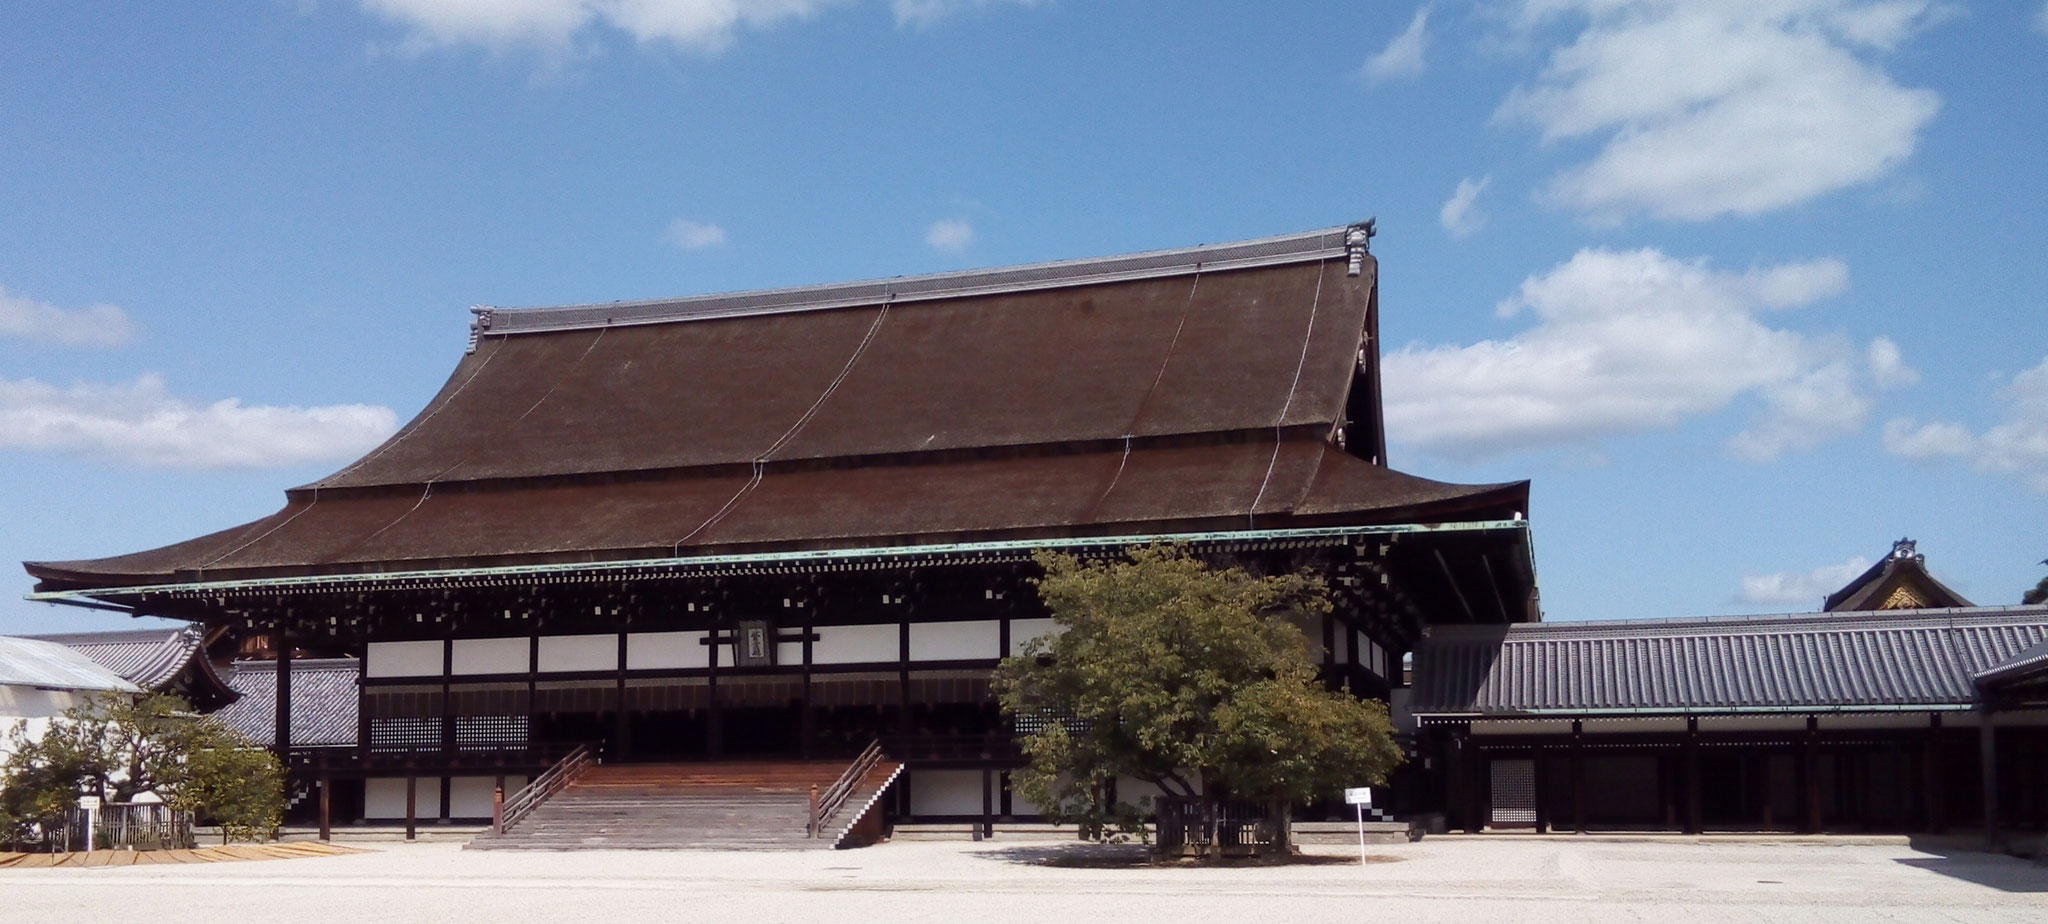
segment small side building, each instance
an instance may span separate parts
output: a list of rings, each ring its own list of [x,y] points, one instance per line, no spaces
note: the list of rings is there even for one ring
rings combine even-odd
[[[201,713],[212,713],[235,701],[239,694],[222,678],[209,654],[204,633],[194,626],[172,628],[26,636],[31,639],[59,644],[76,651],[146,692],[176,694]]]
[[[110,693],[135,694],[142,692],[136,685],[73,650],[56,643],[32,639],[0,636],[0,762],[12,752],[10,743],[17,728],[25,728],[28,739],[38,739],[65,711],[88,702],[93,696]]]

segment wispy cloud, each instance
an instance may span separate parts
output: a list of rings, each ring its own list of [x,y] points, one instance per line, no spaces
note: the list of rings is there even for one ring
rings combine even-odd
[[[35,342],[68,346],[93,347],[115,346],[129,342],[136,334],[136,325],[122,308],[109,304],[100,304],[78,309],[67,309],[11,292],[0,285],[0,338],[13,337]]]
[[[1901,87],[1877,63],[1940,13],[1933,0],[1777,0],[1767,3],[1672,0],[1522,0],[1522,22],[1532,31],[1565,21],[1577,29],[1571,40],[1552,53],[1540,77],[1510,93],[1496,117],[1537,126],[1546,141],[1585,138],[1604,140],[1597,156],[1552,178],[1544,197],[1597,223],[1615,223],[1636,215],[1686,221],[1762,214],[1882,178],[1908,159],[1941,102],[1932,90]]]
[[[396,429],[396,416],[389,408],[354,404],[313,407],[246,406],[236,398],[203,403],[172,395],[160,377],[147,374],[130,383],[84,383],[61,387],[34,380],[0,380],[0,449],[67,453],[138,465],[211,468],[274,467],[351,458],[375,446]]]
[[[1481,230],[1486,222],[1486,216],[1475,208],[1476,199],[1491,183],[1491,175],[1475,181],[1469,177],[1460,180],[1453,194],[1441,207],[1439,217],[1441,226],[1454,238],[1467,238]]]
[[[926,244],[939,251],[949,253],[958,253],[968,248],[975,241],[975,230],[969,222],[963,219],[942,219],[932,223],[928,228],[925,236]]]
[[[891,0],[891,8],[896,22],[901,26],[916,28],[926,28],[942,20],[969,10],[1001,5],[1024,6],[1039,6],[1045,0]]]
[[[713,54],[731,45],[743,30],[763,30],[813,17],[828,8],[849,5],[855,0],[359,0],[364,9],[405,29],[402,49],[414,52],[453,46],[480,46],[500,52],[524,47],[554,58],[567,57],[580,46],[608,35],[622,35],[642,44],[660,44]],[[890,0],[896,23],[905,28],[924,28],[968,9],[998,5],[1036,6],[1041,0]]]
[[[1871,560],[1858,556],[1839,564],[1824,566],[1805,572],[1782,572],[1764,575],[1743,576],[1736,599],[1741,603],[1767,605],[1790,605],[1811,604],[1817,610],[1821,601],[1869,568]]]
[[[1501,317],[1534,316],[1535,325],[1511,337],[1464,346],[1411,345],[1386,355],[1384,378],[1389,433],[1417,448],[1452,457],[1476,458],[1538,448],[1588,444],[1605,437],[1670,427],[1688,418],[1719,411],[1746,395],[1763,405],[1751,424],[1729,440],[1728,450],[1740,459],[1761,462],[1817,445],[1860,428],[1874,405],[1869,391],[1877,384],[1864,356],[1834,338],[1816,337],[1765,324],[1769,312],[1804,306],[1841,293],[1848,287],[1848,269],[1837,259],[1819,259],[1733,272],[1714,269],[1704,259],[1680,260],[1655,249],[1624,251],[1589,249],[1545,273],[1530,277],[1498,308]]]
[[[662,235],[663,242],[684,250],[699,250],[723,245],[727,239],[726,232],[718,224],[675,218]]]
[[[1903,417],[1888,421],[1882,431],[1883,446],[1890,454],[1911,460],[1969,459],[1978,470],[2016,477],[2033,490],[2048,495],[2048,356],[2041,363],[2017,375],[1998,392],[1997,399],[2004,409],[2003,420],[1978,434],[1963,424],[1950,421],[1923,422]]]
[[[1419,76],[1425,71],[1429,39],[1427,24],[1431,11],[1430,5],[1426,4],[1417,9],[1406,28],[1394,37],[1378,52],[1367,59],[1360,72],[1369,82],[1374,84],[1395,79],[1411,79]]]

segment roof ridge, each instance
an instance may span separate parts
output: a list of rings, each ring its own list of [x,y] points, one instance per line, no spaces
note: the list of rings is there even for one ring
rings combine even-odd
[[[1626,634],[1637,637],[1652,635],[1668,630],[1669,634],[1687,634],[1691,631],[1731,632],[1749,628],[1764,631],[1781,628],[1826,626],[1844,631],[1868,631],[1909,625],[1922,626],[1959,625],[1958,620],[1988,624],[2003,624],[2036,620],[2048,622],[2048,605],[2001,605],[1997,606],[1926,608],[1889,610],[1641,618],[1613,620],[1561,621],[1480,626],[1454,625],[1431,627],[1430,631],[1448,637],[1488,635],[1511,630],[1514,636],[1534,638],[1572,636],[1619,629],[1637,630]]]
[[[1333,259],[1366,252],[1356,241],[1354,230],[1370,234],[1369,222],[1292,234],[1164,250],[908,276],[653,299],[529,307],[475,306],[471,345],[477,337],[761,315],[1016,292]]]

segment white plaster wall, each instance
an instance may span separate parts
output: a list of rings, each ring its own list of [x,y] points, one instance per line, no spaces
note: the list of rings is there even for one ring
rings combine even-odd
[[[452,641],[451,666],[454,675],[526,673],[528,669],[531,640],[523,636],[485,639],[460,639]]]
[[[367,677],[441,676],[443,668],[443,642],[437,640],[398,642],[370,642],[367,647]]]
[[[628,635],[627,666],[628,670],[681,669],[704,668],[709,664],[709,647],[702,642],[708,635],[703,631],[679,631],[679,632],[633,633]]]
[[[31,685],[0,685],[0,717],[41,719],[60,715],[66,710],[84,701],[85,695],[73,691],[39,689]]]
[[[813,664],[825,664],[895,662],[899,660],[899,627],[894,624],[883,625],[823,626],[817,628],[819,639],[813,643]]]
[[[451,780],[450,791],[450,816],[454,819],[488,819],[493,816],[496,776],[456,777]],[[505,784],[507,798],[515,794],[527,783],[524,776],[507,776]],[[403,806],[402,802],[403,796],[401,780],[399,809],[402,815]]]
[[[801,642],[778,642],[776,649],[776,665],[797,665],[802,663],[803,655],[803,646]]]
[[[611,634],[544,636],[539,639],[538,668],[541,672],[610,671],[618,668],[618,636]]]
[[[1745,715],[1741,716],[1717,716],[1701,717],[1698,721],[1698,727],[1702,732],[1775,731],[1803,730],[1806,724],[1804,715]]]
[[[913,624],[910,628],[910,655],[912,660],[946,660],[991,659],[1002,656],[1000,620],[984,620]]]
[[[911,813],[917,815],[979,815],[982,811],[982,773],[978,770],[918,770],[913,774],[911,782]],[[991,802],[992,807],[1000,807]]]
[[[1010,628],[1010,649],[1006,654],[1013,656],[1021,653],[1026,643],[1034,638],[1063,631],[1053,619],[1047,618],[1011,619]]]
[[[406,779],[401,778],[370,778],[365,781],[365,819],[403,821],[406,814]],[[416,819],[437,819],[440,814],[440,783],[438,777],[420,777],[417,782],[416,799]]]

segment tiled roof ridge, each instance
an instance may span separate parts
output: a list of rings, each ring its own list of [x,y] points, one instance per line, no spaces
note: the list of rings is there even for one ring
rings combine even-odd
[[[351,670],[359,670],[360,660],[352,657],[316,658],[303,658],[293,657],[291,661],[291,669],[294,673],[311,670],[318,671]],[[233,671],[237,672],[276,671],[277,661],[268,659],[237,661],[233,663]]]
[[[1753,634],[1821,629],[1844,632],[1877,631],[1905,628],[1931,628],[2048,622],[2048,605],[2004,605],[1980,607],[1959,607],[1864,611],[1820,612],[1521,623],[1504,626],[1486,625],[1451,625],[1431,627],[1428,631],[1438,638],[1493,637],[1505,631],[1507,641],[1568,638],[1614,634],[1636,637]]]
[[[535,307],[473,307],[473,334],[488,336],[760,315],[1007,293],[1342,258],[1354,251],[1363,255],[1371,222],[1284,235],[1164,250],[970,270],[683,297]]]

